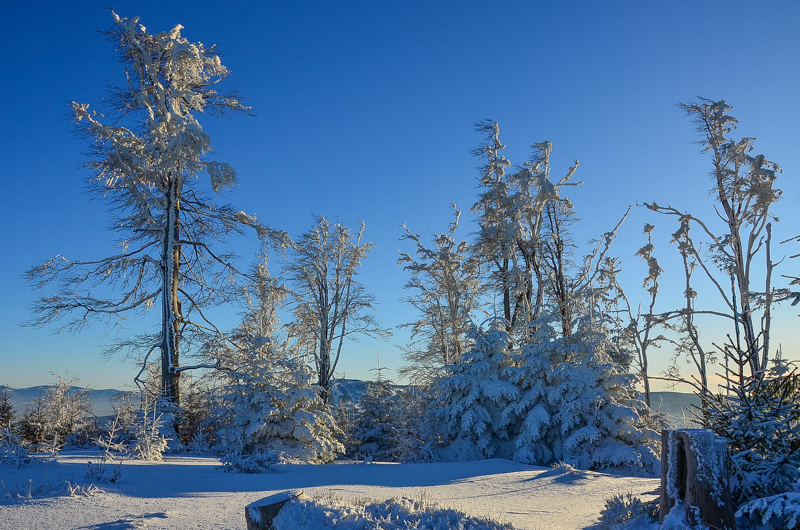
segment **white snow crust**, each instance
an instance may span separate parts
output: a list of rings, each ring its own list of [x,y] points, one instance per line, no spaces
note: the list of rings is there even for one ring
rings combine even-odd
[[[121,478],[115,484],[97,484],[105,492],[87,497],[52,496],[0,499],[0,529],[129,529],[143,527],[155,529],[232,529],[245,527],[244,509],[250,503],[281,491],[301,489],[309,496],[333,496],[345,499],[369,499],[380,501],[396,497],[425,498],[473,517],[489,517],[503,523],[511,523],[518,529],[576,530],[588,527],[597,519],[606,499],[617,493],[630,492],[637,494],[657,491],[659,479],[614,476],[595,472],[570,470],[565,466],[552,469],[526,465],[503,459],[448,463],[359,465],[343,462],[327,465],[277,465],[277,473],[257,474],[224,473],[216,458],[191,456],[165,456],[164,462],[156,463],[127,460],[123,463]],[[99,461],[98,452],[64,452],[54,463],[17,467],[6,465],[0,466],[0,478],[11,493],[32,479],[34,486],[66,480],[83,483],[88,461]]]

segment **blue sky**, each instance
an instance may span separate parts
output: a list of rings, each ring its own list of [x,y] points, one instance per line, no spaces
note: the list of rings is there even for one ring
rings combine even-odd
[[[798,170],[800,71],[800,4],[793,2],[313,2],[116,2],[113,7],[122,16],[137,16],[154,33],[182,24],[188,40],[218,45],[232,74],[223,86],[240,91],[257,116],[200,120],[213,139],[217,159],[231,163],[239,173],[240,185],[224,198],[270,225],[296,234],[310,227],[312,211],[351,226],[363,218],[368,239],[377,244],[363,270],[362,281],[378,298],[378,317],[390,328],[414,318],[409,308],[398,302],[406,276],[396,264],[397,249],[412,250],[398,240],[403,222],[416,232],[443,231],[450,219],[449,203],[468,211],[476,196],[477,161],[469,152],[482,141],[472,125],[482,119],[498,120],[511,162],[524,163],[534,142],[553,141],[555,175],[580,158],[578,177],[586,183],[569,193],[582,220],[574,229],[579,243],[610,229],[629,205],[654,200],[710,217],[708,161],[699,151],[693,125],[675,106],[699,96],[729,101],[744,135],[758,137],[756,149],[785,168],[778,184],[784,191],[776,240],[800,233]],[[106,2],[84,1],[75,3],[18,2],[6,7],[0,25],[5,52],[0,59],[0,143],[3,147],[0,235],[4,249],[0,256],[0,383],[19,387],[49,382],[51,370],[76,374],[96,388],[127,386],[137,371],[131,363],[100,360],[100,345],[118,331],[99,323],[77,336],[51,334],[55,328],[21,328],[35,293],[19,280],[25,269],[58,253],[83,260],[108,254],[115,238],[105,230],[105,205],[83,193],[85,146],[68,119],[67,101],[99,104],[107,83],[121,80],[124,73],[109,43],[96,30],[112,25]],[[629,292],[637,300],[644,267],[633,254],[643,243],[642,224],[656,224],[660,257],[667,270],[664,309],[681,289],[674,250],[665,246],[672,222],[635,206],[614,249],[621,258]],[[343,354],[341,375],[369,378],[379,351],[383,365],[393,369],[401,365],[399,347],[408,337],[401,331],[386,343],[364,340]],[[800,358],[788,345],[796,340],[797,311],[785,307],[777,313],[777,338],[788,355]],[[230,241],[245,263],[252,259],[256,243],[245,239]],[[223,325],[236,325],[236,311],[224,308],[216,312]],[[148,323],[134,318],[125,324],[138,330]],[[475,229],[465,214],[462,237]],[[799,263],[788,263],[782,273],[797,271]],[[796,250],[778,248],[776,256]]]

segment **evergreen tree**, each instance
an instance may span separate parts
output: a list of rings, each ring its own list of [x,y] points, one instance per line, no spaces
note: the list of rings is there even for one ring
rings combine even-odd
[[[522,395],[513,408],[513,415],[516,451],[513,459],[529,464],[548,465],[556,461],[562,461],[583,469],[600,469],[623,467],[654,473],[658,460],[656,450],[657,434],[643,426],[640,415],[645,407],[636,397],[634,383],[635,377],[625,372],[619,364],[613,361],[613,346],[603,333],[578,331],[569,337],[560,336],[549,324],[541,324],[533,340],[523,346],[516,378]]]
[[[398,456],[398,449],[397,445],[399,430],[397,423],[396,393],[392,381],[380,378],[375,381],[370,382],[358,405],[359,410],[356,419],[353,431],[354,445],[357,445],[356,454],[359,458],[370,458],[375,461],[396,461]]]
[[[705,401],[706,406],[700,417],[705,427],[712,430],[728,441],[734,473],[732,482],[734,497],[741,502],[796,490],[800,474],[800,375],[796,369],[778,359],[767,373],[760,376],[746,378],[744,386],[730,384],[732,395],[719,394],[707,397]]]
[[[519,389],[507,380],[512,362],[512,338],[506,330],[505,319],[491,319],[488,330],[474,329],[473,334],[474,348],[466,353],[458,363],[447,367],[448,372],[439,384],[439,392],[434,404],[437,417],[441,422],[442,434],[448,447],[445,452],[449,459],[469,460],[496,457],[508,457],[511,453],[508,414],[510,407],[519,397]]]
[[[230,374],[233,384],[229,386],[226,403],[230,415],[227,426],[219,432],[225,449],[235,467],[253,471],[253,461],[298,460],[313,463],[329,463],[338,455],[344,452],[344,448],[337,439],[339,431],[329,407],[322,401],[319,388],[313,384],[314,372],[307,366],[288,363],[278,367],[254,358],[246,372],[235,372]]]
[[[13,405],[11,402],[11,393],[9,387],[5,385],[5,387],[0,388],[0,429],[10,429],[14,419],[14,410]]]

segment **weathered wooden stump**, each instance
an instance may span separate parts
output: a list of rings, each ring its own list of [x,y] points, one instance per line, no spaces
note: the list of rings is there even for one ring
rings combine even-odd
[[[287,502],[304,496],[304,492],[300,490],[288,490],[259,500],[252,503],[245,508],[245,514],[248,530],[269,530],[273,528],[272,523],[280,510]]]
[[[662,523],[667,515],[676,503],[682,503],[685,507],[687,520],[692,524],[702,523],[713,529],[734,529],[734,506],[731,498],[729,479],[727,470],[728,452],[726,442],[712,432],[700,429],[662,430],[661,489],[659,519]]]

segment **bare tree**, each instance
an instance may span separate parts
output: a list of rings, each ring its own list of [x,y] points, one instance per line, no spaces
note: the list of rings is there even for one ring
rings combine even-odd
[[[704,152],[710,154],[713,167],[711,174],[713,183],[714,209],[723,226],[718,228],[688,212],[683,212],[671,206],[661,206],[655,202],[645,205],[653,211],[678,218],[679,226],[672,239],[677,245],[683,259],[686,307],[664,314],[671,319],[681,319],[679,327],[684,333],[684,350],[688,352],[698,371],[691,382],[673,374],[673,378],[693,383],[701,394],[708,393],[708,368],[714,354],[701,343],[696,318],[701,315],[718,316],[728,321],[732,327],[724,343],[713,343],[714,349],[736,365],[740,384],[744,384],[747,375],[756,376],[767,369],[770,358],[770,331],[772,307],[784,294],[772,286],[772,272],[775,264],[771,259],[771,206],[781,197],[781,191],[773,186],[781,167],[760,155],[752,155],[754,138],[745,137],[737,141],[728,137],[739,121],[727,114],[731,108],[724,100],[716,101],[701,99],[696,103],[679,105],[695,122],[702,138],[698,142]],[[695,307],[699,296],[691,279],[696,270],[712,284],[724,308],[720,310]],[[754,277],[753,269],[758,260],[764,260],[764,274],[760,281]],[[693,228],[700,232],[700,237],[693,235]]]
[[[487,160],[481,168],[480,183],[483,189],[471,211],[479,215],[478,223],[480,228],[474,251],[491,269],[493,285],[502,295],[503,315],[510,328],[519,328],[525,335],[529,322],[538,320],[544,307],[545,285],[543,266],[543,229],[549,221],[551,226],[560,203],[570,207],[568,199],[560,197],[560,189],[565,186],[576,186],[583,183],[570,181],[580,163],[576,159],[564,177],[555,183],[550,180],[552,144],[547,141],[534,144],[532,157],[517,172],[509,174],[505,170],[511,163],[499,153],[506,147],[499,141],[499,124],[486,121],[475,126],[477,130],[487,135],[486,142],[472,153]]]
[[[289,295],[295,318],[292,328],[296,348],[305,350],[313,358],[318,376],[318,383],[322,390],[323,400],[327,402],[332,378],[341,355],[345,338],[356,339],[359,335],[387,337],[390,333],[382,327],[373,315],[375,299],[357,280],[360,265],[373,247],[373,243],[363,242],[364,222],[360,223],[355,235],[346,227],[339,223],[332,224],[324,217],[314,215],[315,225],[290,244],[285,272],[291,288]]]
[[[651,407],[651,395],[648,353],[651,347],[659,347],[662,342],[668,340],[663,334],[655,334],[659,326],[663,323],[661,319],[655,312],[655,307],[659,292],[659,279],[663,271],[657,259],[653,254],[654,248],[652,236],[655,226],[645,223],[643,230],[648,239],[648,243],[635,253],[644,260],[648,267],[648,273],[643,282],[642,286],[647,292],[649,296],[646,313],[642,313],[641,303],[635,313],[629,300],[622,289],[620,289],[621,299],[625,306],[624,310],[628,318],[628,323],[623,332],[628,342],[632,346],[635,353],[634,364],[637,370],[637,374],[644,387],[645,402],[647,406]]]
[[[523,299],[525,324],[531,321],[538,321],[544,308],[546,282],[543,261],[543,230],[547,219],[544,212],[551,214],[560,201],[570,206],[569,200],[560,196],[561,188],[565,186],[579,186],[583,182],[569,182],[580,164],[577,159],[564,176],[556,183],[551,182],[550,177],[551,170],[550,157],[552,153],[552,143],[547,141],[533,144],[534,155],[512,178],[515,188],[512,210],[516,212],[517,222],[513,225],[516,229],[516,247],[523,265],[524,282],[528,285]]]
[[[558,318],[563,338],[571,336],[577,325],[587,330],[607,332],[610,315],[619,311],[615,308],[621,296],[622,291],[617,281],[618,265],[616,258],[609,256],[609,251],[619,229],[630,211],[630,206],[612,230],[589,242],[590,248],[578,264],[572,258],[574,243],[568,227],[576,220],[573,204],[565,197],[558,200],[551,200],[546,203],[544,211],[544,226],[542,236],[542,270],[545,277],[542,283],[545,304],[550,306],[549,312]]]
[[[161,395],[178,404],[180,373],[199,366],[180,365],[180,346],[192,333],[205,336],[219,333],[203,309],[230,300],[232,293],[227,287],[238,274],[232,254],[212,250],[210,243],[252,226],[262,238],[282,236],[261,225],[256,219],[228,205],[216,205],[198,183],[198,175],[208,174],[213,192],[218,193],[236,183],[236,174],[229,164],[206,160],[212,144],[195,116],[200,113],[248,112],[235,93],[219,93],[215,86],[230,74],[212,48],[190,42],[181,35],[182,25],[155,35],[148,33],[137,18],[125,19],[112,12],[115,24],[105,35],[112,41],[125,67],[125,83],[111,87],[108,103],[112,114],[104,124],[104,116],[77,102],[71,104],[78,127],[92,146],[92,159],[85,165],[93,172],[87,183],[95,195],[109,202],[110,226],[119,237],[119,253],[93,261],[71,261],[60,255],[27,271],[26,278],[38,289],[54,282],[58,284],[55,294],[42,295],[33,303],[34,325],[43,325],[66,317],[63,329],[77,332],[93,317],[117,322],[127,314],[146,311],[160,302],[161,331],[145,356],[143,365],[154,350],[161,350]]]
[[[470,347],[468,332],[472,324],[472,313],[480,308],[481,285],[479,260],[471,254],[470,245],[465,241],[456,240],[455,233],[459,225],[460,213],[453,204],[455,218],[446,232],[433,235],[433,246],[429,247],[424,244],[420,236],[402,225],[405,232],[400,239],[412,241],[416,246],[413,257],[410,253],[400,253],[398,264],[411,273],[411,277],[404,287],[414,293],[401,300],[412,305],[419,313],[418,320],[402,325],[411,329],[411,343],[405,349],[404,357],[408,364],[400,372],[402,376],[410,376],[414,383],[426,384],[441,376],[444,367],[458,362],[465,350]]]
[[[510,215],[511,187],[506,170],[511,164],[501,152],[506,146],[499,141],[499,123],[490,121],[484,121],[474,125],[477,131],[486,135],[486,141],[472,152],[474,156],[485,159],[485,163],[480,168],[479,182],[482,188],[477,201],[471,208],[471,212],[478,215],[479,229],[474,247],[475,254],[491,268],[491,280],[495,289],[500,292],[502,299],[502,314],[509,326],[513,326],[516,321],[519,310],[515,298],[515,292],[525,292],[525,287],[515,286],[512,273],[516,268],[517,257],[515,243],[510,236],[513,220]]]

